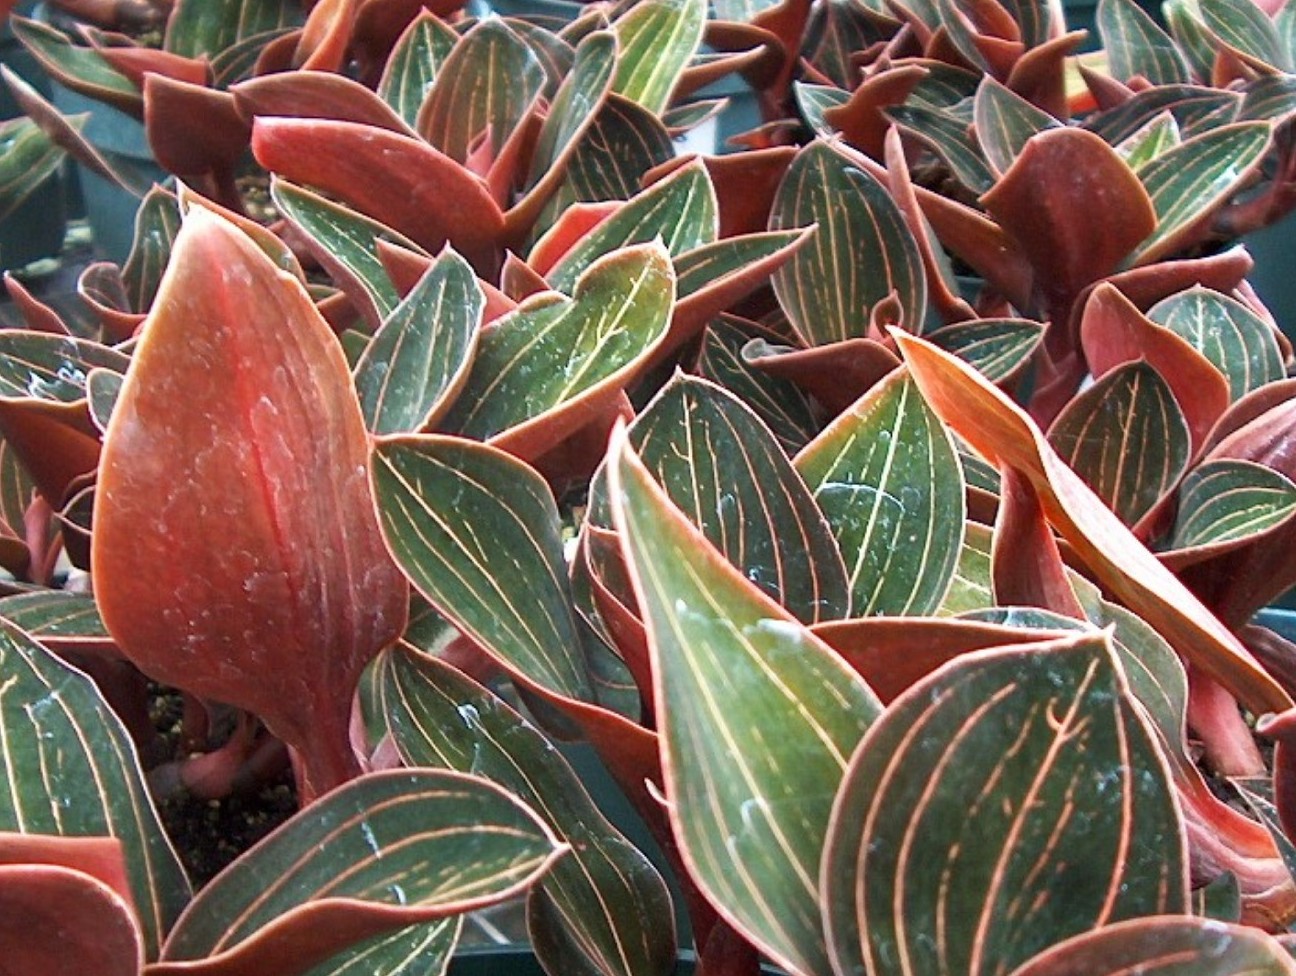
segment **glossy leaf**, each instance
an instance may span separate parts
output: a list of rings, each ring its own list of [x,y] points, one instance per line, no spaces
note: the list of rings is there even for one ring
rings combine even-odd
[[[557,910],[551,914],[589,970],[614,976],[656,976],[673,965],[673,934],[661,921],[670,914],[670,898],[664,883],[645,857],[606,820],[571,769],[545,736],[501,699],[440,660],[393,651],[380,659],[382,711],[400,756],[408,765],[450,768],[488,778],[530,806],[573,850],[547,873],[530,897],[547,899]],[[555,971],[575,972],[575,964],[568,962]]]
[[[383,548],[368,492],[366,432],[341,349],[304,288],[233,225],[196,207],[187,215],[106,435],[99,473],[92,556],[96,595],[105,624],[124,654],[157,680],[252,711],[304,756],[308,784],[322,791],[356,772],[348,741],[351,692],[365,663],[404,628],[407,601],[403,581]],[[142,477],[141,472],[166,470],[184,477]]]
[[[678,374],[643,411],[630,429],[630,441],[642,462],[674,504],[745,577],[805,624],[849,616],[850,592],[842,560],[831,531],[800,475],[756,416],[729,393],[706,382]]]
[[[1206,462],[1189,473],[1180,489],[1178,510],[1170,541],[1170,548],[1179,549],[1233,542],[1261,534],[1289,519],[1296,510],[1296,484],[1272,468],[1246,461],[1216,460]]]
[[[1152,202],[1157,218],[1156,230],[1142,242],[1129,259],[1130,264],[1147,264],[1172,253],[1192,241],[1187,236],[1195,225],[1243,184],[1264,156],[1270,140],[1270,125],[1261,121],[1222,126],[1186,141],[1140,170],[1138,175]]]
[[[280,28],[299,25],[303,22],[301,5],[292,0],[183,0],[177,0],[168,21],[164,47],[170,52],[196,58],[220,52],[244,39]]]
[[[674,173],[635,196],[578,241],[550,268],[537,268],[555,290],[570,295],[580,276],[597,260],[618,248],[644,243],[660,238],[671,255],[678,255],[715,241],[718,233],[718,204],[709,175],[699,160],[682,167]]]
[[[482,20],[457,43],[445,60],[419,113],[417,128],[420,135],[449,157],[463,164],[477,141],[486,135],[492,153],[498,153],[538,96],[545,79],[543,68],[530,47],[500,18]]]
[[[1231,397],[1234,401],[1256,389],[1280,379],[1285,375],[1277,339],[1271,326],[1250,309],[1234,299],[1214,291],[1198,287],[1173,295],[1154,306],[1148,313],[1149,318],[1185,338],[1228,378]]]
[[[1278,975],[1296,973],[1296,963],[1281,943],[1257,928],[1189,917],[1163,917],[1131,920],[1075,936],[1049,949],[1015,970],[1011,976],[1075,976],[1098,972],[1137,972],[1167,976],[1249,976],[1256,973]]]
[[[471,267],[450,249],[431,264],[414,288],[389,315],[355,366],[355,381],[367,427],[374,434],[409,433],[428,427],[443,412],[466,380],[478,337],[485,300]]]
[[[977,138],[990,163],[1000,173],[1007,171],[1030,137],[1046,129],[1058,126],[1058,121],[987,75],[978,88],[974,106],[974,116]]]
[[[960,357],[972,365],[994,383],[1012,377],[1027,363],[1043,340],[1045,329],[1044,324],[1024,319],[977,319],[945,326],[928,335],[928,340],[939,347]]]
[[[1177,483],[1187,467],[1191,448],[1187,425],[1168,385],[1150,365],[1137,361],[1113,369],[1069,403],[1049,430],[1049,443],[1103,501],[1128,525],[1134,525]]]
[[[1168,34],[1133,0],[1100,0],[1095,18],[1113,77],[1125,81],[1139,75],[1156,85],[1187,84],[1191,79],[1190,69]]]
[[[92,597],[61,590],[41,590],[17,594],[0,599],[0,616],[48,648],[55,649],[70,644],[80,648],[88,644],[104,647],[111,647],[111,638],[104,627]]]
[[[1243,102],[1240,93],[1193,85],[1166,85],[1151,88],[1135,95],[1118,106],[1098,113],[1086,121],[1085,126],[1113,145],[1121,142],[1166,111],[1170,111],[1181,129],[1186,129],[1222,110],[1235,109]]]
[[[916,338],[894,333],[913,375],[931,408],[981,455],[999,465],[1011,465],[1025,475],[1039,495],[1048,520],[1098,578],[1130,609],[1144,618],[1200,668],[1259,713],[1286,709],[1288,698],[1227,629],[1190,592],[1132,537],[1128,530],[1054,453],[1032,421],[1002,394],[957,359]]]
[[[645,0],[632,6],[613,23],[620,49],[613,90],[658,114],[667,107],[678,80],[700,44],[707,14],[705,0]]]
[[[592,696],[573,617],[563,557],[558,514],[547,485],[533,469],[496,448],[460,439],[435,435],[386,441],[376,445],[374,456],[374,492],[385,539],[396,560],[413,584],[435,607],[521,681],[570,699],[589,700]]]
[[[378,222],[310,191],[280,179],[271,182],[271,197],[277,209],[306,239],[316,257],[374,325],[389,318],[402,298],[387,274],[377,249],[376,240],[393,236],[389,228]]]
[[[801,449],[820,429],[810,400],[795,383],[769,374],[745,361],[743,350],[748,343],[764,335],[776,338],[755,324],[721,316],[709,323],[704,334],[697,366],[698,374],[711,380],[741,398],[777,437],[787,453],[792,454]]]
[[[730,923],[783,966],[800,972],[827,973],[816,881],[830,805],[849,753],[881,709],[874,694],[828,647],[750,584],[677,512],[622,439],[611,448],[609,471],[613,511],[648,632],[670,819],[691,876]]]
[[[1009,971],[1059,939],[1126,918],[1188,910],[1186,839],[1174,794],[1152,730],[1133,700],[1105,635],[1087,634],[1054,642],[974,653],[947,665],[897,699],[857,749],[833,814],[833,831],[821,873],[829,936],[839,972],[905,973],[940,969],[977,974]]]
[[[595,261],[576,284],[572,299],[550,294],[537,296],[493,324],[480,340],[467,385],[441,426],[445,429],[476,438],[520,443],[592,397],[602,398],[621,389],[666,333],[674,295],[674,277],[665,251],[659,243],[622,249]],[[591,411],[586,411],[576,421],[588,421]],[[543,439],[556,443],[552,432]]]
[[[926,312],[926,282],[918,250],[900,211],[886,188],[859,165],[845,148],[817,140],[799,153],[789,168],[778,191],[770,220],[771,230],[782,230],[818,224],[815,237],[772,276],[780,304],[798,331],[812,346],[867,336],[872,308],[895,293],[901,326],[916,329]]]
[[[654,167],[673,158],[675,146],[668,132],[657,117],[634,102],[611,93],[596,116],[590,128],[579,142],[568,167],[566,185],[574,199],[584,201],[628,199],[640,191],[642,176]],[[561,194],[555,204],[562,204]]]
[[[404,770],[368,774],[337,789],[285,823],[207,885],[168,937],[159,975],[245,973],[251,964],[278,972],[302,972],[373,936],[492,904],[521,892],[546,872],[567,849],[529,808],[493,785],[475,777],[441,770]]]
[[[458,35],[449,26],[429,12],[422,12],[409,25],[399,38],[388,59],[377,92],[397,114],[410,126],[416,125],[420,110],[436,77],[458,39]]]
[[[114,836],[122,842],[130,885],[149,958],[156,958],[162,938],[189,899],[189,885],[149,797],[142,770],[126,730],[88,677],[64,664],[8,621],[0,621],[0,672],[6,676],[0,702],[0,830],[74,837]]]
[[[798,455],[794,461],[828,520],[847,566],[854,616],[931,614],[942,604],[956,566],[964,530],[965,508],[964,488],[953,440],[906,372],[898,369],[840,416]]]

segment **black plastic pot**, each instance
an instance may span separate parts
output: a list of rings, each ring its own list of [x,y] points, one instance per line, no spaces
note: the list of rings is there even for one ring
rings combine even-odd
[[[467,951],[453,957],[448,970],[449,976],[547,976],[529,948],[521,947],[501,947]],[[673,976],[692,976],[696,967],[696,960],[692,953],[681,953]],[[762,976],[782,976],[781,971],[769,966],[762,966]]]

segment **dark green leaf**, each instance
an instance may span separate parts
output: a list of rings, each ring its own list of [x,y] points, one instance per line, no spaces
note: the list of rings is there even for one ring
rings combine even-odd
[[[1241,913],[1241,894],[1237,876],[1227,871],[1207,884],[1194,890],[1192,897],[1194,914],[1203,917],[1231,923],[1239,921]]]
[[[123,374],[129,365],[129,359],[119,351],[92,341],[53,334],[14,330],[0,330],[0,396],[14,398],[32,398],[72,404],[85,396],[86,374],[95,367],[102,367]]]
[[[933,108],[920,104],[908,104],[887,109],[886,115],[901,128],[926,144],[946,162],[956,179],[975,194],[985,193],[995,184],[995,177],[966,123],[948,110]]]
[[[175,194],[155,186],[142,200],[135,216],[135,229],[132,247],[121,273],[131,309],[136,312],[148,312],[170,256],[171,246],[179,230],[181,217]]]
[[[1134,525],[1181,477],[1189,462],[1190,438],[1184,416],[1165,380],[1147,362],[1137,360],[1112,370],[1069,403],[1049,430],[1049,443],[1089,486],[1127,525]]]
[[[580,948],[591,971],[616,976],[656,976],[673,965],[673,941],[669,927],[660,923],[671,912],[670,897],[662,880],[647,860],[604,817],[574,773],[547,738],[497,696],[441,661],[390,650],[380,659],[381,701],[388,728],[405,764],[453,769],[486,777],[530,805],[573,850],[540,881],[540,888],[558,911],[552,915]]]
[[[1177,516],[1169,545],[1173,550],[1237,541],[1261,534],[1290,518],[1296,510],[1296,485],[1276,470],[1253,462],[1234,460],[1207,461],[1190,472],[1181,486]]]
[[[35,191],[55,174],[66,156],[65,151],[57,145],[30,118],[21,117],[0,123],[0,221],[5,220],[27,201]],[[0,260],[7,256],[0,254]]]
[[[592,695],[573,616],[563,556],[558,513],[546,483],[532,468],[497,449],[457,438],[428,436],[387,441],[376,446],[373,467],[374,487],[383,534],[395,559],[420,593],[459,628],[525,682],[568,698],[588,701]]]
[[[1170,36],[1133,0],[1100,0],[1095,18],[1113,77],[1125,81],[1140,75],[1155,85],[1185,84],[1191,81],[1191,72]]]
[[[1228,378],[1231,398],[1235,400],[1256,389],[1282,378],[1285,374],[1277,338],[1272,327],[1249,308],[1230,297],[1199,286],[1171,296],[1154,306],[1148,313],[1149,318],[1186,339]]]
[[[977,653],[952,662],[903,694],[870,730],[854,757],[834,811],[833,829],[822,872],[829,936],[839,972],[901,973],[946,971],[970,973],[1006,972],[1067,936],[1126,918],[1188,910],[1185,832],[1153,731],[1131,697],[1106,635],[1091,633],[1043,644]]]
[[[124,111],[140,115],[142,111],[142,93],[130,80],[118,72],[99,54],[91,48],[75,45],[60,31],[46,24],[14,15],[8,22],[14,34],[48,73],[66,86],[89,96],[98,98]]]
[[[848,754],[881,709],[877,699],[857,675],[821,641],[748,582],[677,512],[623,441],[613,447],[609,466],[611,499],[649,634],[670,819],[692,877],[747,938],[790,970],[817,973],[828,971],[816,882],[829,811]]]
[[[272,29],[244,37],[211,57],[212,87],[225,90],[238,83],[254,76],[257,63],[263,52],[271,43],[292,32],[296,28],[287,26]]]
[[[1282,51],[1274,25],[1267,14],[1257,5],[1247,0],[1199,0],[1198,7],[1205,27],[1225,46],[1251,63],[1263,65],[1272,70],[1290,70],[1292,66]]]
[[[618,37],[620,53],[614,85],[614,91],[658,114],[666,108],[680,76],[700,45],[707,13],[705,0],[644,0],[631,6],[612,25]]]
[[[285,823],[207,885],[169,936],[164,953],[166,961],[196,960],[219,955],[226,964],[249,966],[255,959],[287,959],[297,966],[324,963],[363,939],[492,904],[518,893],[543,874],[566,849],[528,807],[484,780],[454,772],[422,769],[369,773],[334,790]]]
[[[1190,65],[1196,79],[1210,79],[1217,52],[1218,42],[1206,29],[1200,18],[1197,5],[1186,0],[1163,0],[1162,10],[1171,34]]]
[[[1152,200],[1157,218],[1157,229],[1128,259],[1130,264],[1148,264],[1191,242],[1186,236],[1196,224],[1242,186],[1263,157],[1270,143],[1270,124],[1262,122],[1248,122],[1222,126],[1186,141],[1139,171],[1138,176]]]
[[[502,20],[494,18],[481,21],[455,45],[438,72],[418,117],[417,128],[420,134],[437,149],[462,164],[479,138],[488,133],[493,152],[498,152],[530,109],[545,81],[545,72],[530,47]]]
[[[967,361],[994,383],[1008,378],[1025,365],[1043,340],[1045,324],[1022,319],[976,319],[943,327],[928,335],[929,341]]]
[[[433,423],[466,379],[476,346],[485,300],[471,267],[449,248],[428,269],[401,303],[390,313],[355,367],[355,382],[368,429],[374,434],[413,433]]]
[[[682,300],[722,281],[728,276],[740,274],[743,270],[795,244],[807,232],[793,230],[785,231],[745,234],[705,244],[679,255],[674,262],[677,277],[678,297]]]
[[[477,438],[491,438],[543,420],[543,416],[625,382],[667,332],[676,287],[667,254],[659,243],[622,249],[595,261],[577,282],[571,299],[549,293],[537,296],[497,321],[482,335],[467,384],[444,423],[444,428]]]
[[[926,281],[916,243],[889,191],[853,159],[849,149],[817,140],[796,156],[777,191],[770,222],[773,231],[818,225],[818,233],[773,275],[773,286],[784,311],[811,346],[867,336],[873,306],[894,294],[899,302],[901,325],[916,328],[926,313]]]
[[[1028,139],[1039,132],[1060,125],[1058,121],[987,75],[978,89],[974,104],[975,133],[982,150],[992,166],[1001,174],[1008,170]]]
[[[838,418],[796,457],[795,463],[826,516],[843,555],[851,585],[853,615],[929,615],[942,605],[958,561],[966,510],[964,487],[953,438],[922,398],[906,371],[896,370]]]
[[[303,188],[276,178],[271,185],[271,197],[279,211],[314,244],[316,255],[372,322],[387,320],[402,299],[392,283],[378,254],[375,241],[380,238],[395,239],[413,247],[389,228],[379,222]]]
[[[988,527],[969,521],[966,525],[955,571],[948,591],[937,613],[941,616],[951,616],[984,609],[994,605],[991,563],[992,530]]]
[[[1243,97],[1238,93],[1191,85],[1168,85],[1151,88],[1137,94],[1117,107],[1098,113],[1085,121],[1084,127],[1093,131],[1110,144],[1117,145],[1166,111],[1170,111],[1182,130],[1217,111],[1241,105]]]
[[[189,885],[148,795],[142,770],[126,730],[89,678],[58,660],[11,623],[0,621],[0,756],[0,830],[74,837],[111,835],[122,842],[132,892],[150,958],[156,958],[162,938],[189,899]]]
[[[806,624],[849,616],[850,592],[838,547],[808,488],[767,429],[751,411],[730,394],[702,380],[677,374],[636,420],[630,431],[631,442],[645,466],[671,500],[743,575]]]
[[[170,52],[193,58],[210,57],[249,37],[282,28],[301,25],[304,18],[301,4],[293,0],[177,0],[168,21],[164,47]]]
[[[1176,121],[1171,113],[1167,112],[1159,116],[1115,147],[1120,156],[1133,171],[1137,172],[1166,152],[1181,144],[1183,140]]]
[[[743,349],[751,341],[762,338],[768,341],[777,337],[757,324],[721,316],[707,325],[697,366],[698,374],[715,382],[743,400],[773,432],[789,455],[799,451],[821,429],[812,404],[804,392],[792,381],[777,377],[749,364],[743,356]]]
[[[580,276],[598,259],[619,248],[660,238],[672,256],[679,255],[716,240],[718,232],[718,203],[710,177],[704,165],[700,160],[690,163],[635,196],[574,245],[545,276],[551,288],[570,295]]]
[[[0,616],[32,637],[46,643],[73,640],[111,642],[111,638],[103,625],[92,597],[61,590],[43,590],[19,594],[0,599]]]
[[[1247,86],[1242,104],[1238,113],[1239,120],[1267,120],[1278,121],[1286,118],[1296,111],[1296,76],[1286,74],[1261,77]],[[1284,6],[1284,12],[1289,8]]]
[[[436,77],[458,39],[458,35],[438,18],[425,11],[412,22],[401,36],[388,59],[378,89],[378,93],[411,127],[416,124],[420,110]]]
[[[593,123],[607,96],[616,64],[616,37],[609,32],[597,31],[584,38],[578,46],[572,68],[555,96],[537,139],[527,183],[528,188],[540,184],[549,172],[561,178],[560,163],[564,164],[576,145]]]
[[[799,81],[794,83],[793,90],[797,105],[802,117],[815,135],[824,138],[830,138],[836,133],[836,129],[824,119],[825,110],[842,106],[848,102],[850,93],[845,90],[831,86],[815,85]]]

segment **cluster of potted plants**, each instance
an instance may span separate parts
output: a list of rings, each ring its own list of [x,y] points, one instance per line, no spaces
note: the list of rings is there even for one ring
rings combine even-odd
[[[1158,21],[1130,0],[1101,0],[1099,54],[1085,54],[1054,3],[1026,1],[640,0],[499,16],[448,0],[178,0],[152,6],[153,44],[110,29],[126,5],[103,5],[109,21],[68,30],[13,13],[11,29],[57,84],[139,118],[166,183],[154,185],[11,71],[25,135],[0,156],[0,192],[20,198],[63,153],[137,196],[128,258],[91,264],[78,283],[89,321],[70,321],[9,275],[6,286],[27,327],[0,332],[0,951],[15,973],[467,973],[482,960],[455,953],[466,913],[523,898],[530,946],[515,971],[616,976],[896,973],[1290,973],[1296,905],[1296,650],[1262,612],[1296,583],[1296,398],[1290,342],[1251,288],[1241,235],[1277,221],[1296,204],[1296,13],[1239,0],[1173,0]],[[298,812],[196,891],[156,808],[160,796],[252,793],[290,768]],[[627,838],[563,750],[576,741],[594,750],[661,849],[652,860]],[[714,153],[676,155],[677,139],[729,110],[710,95],[724,78],[751,92],[760,121]],[[164,740],[153,718],[165,694],[183,714]]]

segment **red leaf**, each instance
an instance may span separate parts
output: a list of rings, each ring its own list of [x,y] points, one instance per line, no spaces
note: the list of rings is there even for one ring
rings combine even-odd
[[[365,662],[403,631],[408,588],[383,547],[367,486],[368,448],[363,422],[340,347],[299,281],[276,267],[248,237],[216,215],[195,207],[186,217],[105,437],[92,551],[96,595],[105,624],[126,656],[159,681],[260,714],[270,728],[304,757],[309,785],[321,793],[358,772],[348,741],[351,695]]]
[[[1086,615],[1068,579],[1057,541],[1045,518],[1038,494],[1027,480],[1012,467],[1001,471],[1002,490],[991,555],[995,601],[1001,605],[1038,607],[1080,620],[1086,619]]]

